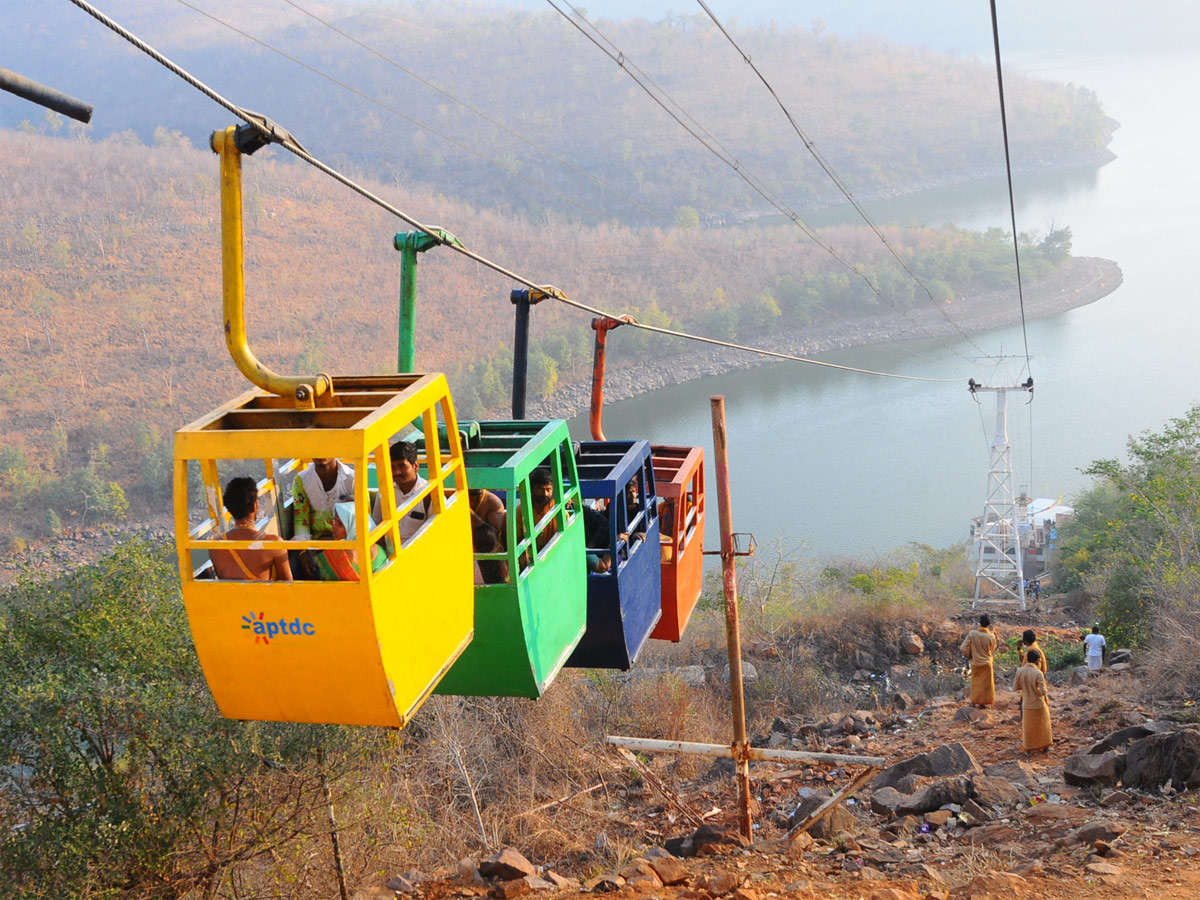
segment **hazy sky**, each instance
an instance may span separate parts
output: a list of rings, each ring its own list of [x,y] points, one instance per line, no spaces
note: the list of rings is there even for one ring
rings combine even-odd
[[[996,0],[1002,48],[1015,52],[1053,47],[1079,52],[1102,52],[1195,46],[1200,35],[1200,20],[1194,0],[1141,0],[1136,5],[1122,0]],[[847,36],[874,34],[902,43],[978,55],[992,52],[990,6],[987,0],[759,0],[705,0],[722,22],[809,24],[819,17],[829,29]],[[693,0],[573,0],[589,17],[662,19],[667,13],[705,15],[700,5]],[[548,11],[546,0],[490,0],[498,5]]]

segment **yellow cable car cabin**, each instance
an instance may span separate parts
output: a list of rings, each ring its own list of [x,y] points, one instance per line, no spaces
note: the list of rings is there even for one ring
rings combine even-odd
[[[241,160],[279,135],[260,122],[214,132],[210,145],[220,160],[224,335],[233,362],[255,387],[176,432],[174,472],[175,527],[183,597],[198,658],[221,713],[229,718],[403,727],[469,643],[473,633],[473,575],[471,533],[463,453],[448,385],[442,374],[380,376],[276,375],[248,349],[245,326]],[[322,494],[320,505],[329,516],[319,529],[298,529],[300,540],[292,540],[291,480],[305,477],[307,463],[324,472],[337,460],[337,497]],[[414,461],[426,472],[428,482],[393,488],[392,443],[415,428],[424,432],[424,457]],[[329,580],[271,580],[262,566],[273,554],[282,570],[285,550],[289,564],[306,559]],[[231,476],[245,477],[250,470],[262,474],[253,484],[234,483],[239,539],[234,541],[222,492]],[[407,473],[413,460],[401,454],[398,462]],[[371,489],[370,468],[384,490]]]
[[[222,714],[228,718],[401,727],[406,723],[471,640],[473,625],[473,567],[464,460],[446,380],[441,374],[332,378],[332,406],[296,410],[289,399],[253,389],[176,432],[174,477],[176,528],[183,596],[196,650],[208,683]],[[355,473],[352,500],[357,527],[353,538],[292,541],[290,493],[283,482],[303,466],[298,460],[335,458]],[[377,557],[376,566],[357,564],[358,580],[284,581],[216,578],[211,553],[277,549],[314,554],[353,551],[359,562]],[[397,508],[392,490],[377,492],[382,521],[370,523],[369,514],[376,500],[365,475],[373,464],[380,484],[392,485],[389,445],[394,437],[410,431],[414,420],[423,424],[427,484]],[[230,475],[259,471],[257,530],[280,540],[226,540],[232,520],[223,506],[222,490]],[[424,524],[403,540],[400,522],[417,510]],[[189,509],[203,510],[199,524],[189,524]]]

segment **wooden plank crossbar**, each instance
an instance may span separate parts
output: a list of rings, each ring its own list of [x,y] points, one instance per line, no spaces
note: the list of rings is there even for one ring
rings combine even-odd
[[[659,740],[620,736],[606,736],[606,743],[633,751],[671,752],[705,756],[734,758],[733,748],[729,745]],[[745,752],[750,761],[802,761],[883,767],[886,763],[885,758],[841,754],[748,747]]]

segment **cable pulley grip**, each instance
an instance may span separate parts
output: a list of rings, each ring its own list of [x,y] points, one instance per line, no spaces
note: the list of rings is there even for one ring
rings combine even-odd
[[[565,299],[565,294],[559,289],[551,285],[547,285],[534,289],[530,288],[512,289],[510,296],[510,302],[515,305],[524,302],[534,305],[546,299]]]

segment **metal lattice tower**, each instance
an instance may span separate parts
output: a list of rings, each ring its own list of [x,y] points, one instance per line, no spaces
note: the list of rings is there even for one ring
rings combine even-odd
[[[1032,393],[1033,385],[1031,378],[1022,384],[991,387],[978,384],[971,378],[969,388],[973,395],[983,392],[996,394],[996,427],[990,447],[990,467],[984,512],[974,536],[976,556],[975,605],[985,602],[1018,602],[1021,610],[1026,609],[1025,590],[1019,511],[1013,489],[1013,473],[1010,444],[1007,429],[1007,391],[1022,390]]]

